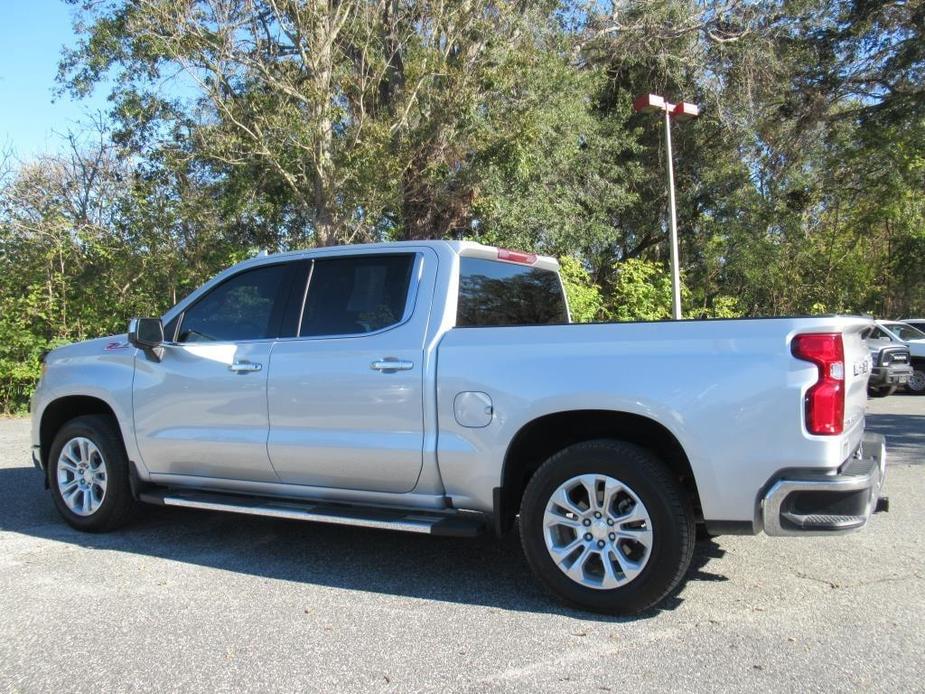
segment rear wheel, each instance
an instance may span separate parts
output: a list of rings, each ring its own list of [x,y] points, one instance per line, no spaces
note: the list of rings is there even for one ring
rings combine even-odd
[[[48,462],[49,484],[54,502],[59,512],[70,525],[83,531],[100,532],[118,528],[130,519],[136,505],[130,490],[128,461],[120,435],[115,423],[109,416],[89,415],[76,418],[64,424],[56,436],[49,451]]]
[[[589,610],[614,614],[631,614],[650,608],[666,597],[682,580],[691,561],[695,537],[694,519],[687,497],[669,469],[649,451],[626,441],[596,440],[570,446],[545,462],[531,479],[523,497],[520,515],[522,545],[530,566],[542,584],[562,601]]]

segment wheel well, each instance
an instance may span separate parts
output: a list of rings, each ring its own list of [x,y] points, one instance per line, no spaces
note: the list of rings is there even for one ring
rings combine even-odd
[[[549,414],[534,420],[523,426],[514,437],[505,456],[501,488],[495,492],[495,517],[496,529],[500,534],[510,528],[518,511],[523,493],[531,477],[545,460],[572,444],[600,438],[618,439],[637,444],[652,451],[670,467],[689,496],[698,519],[702,516],[699,498],[692,469],[683,448],[671,432],[659,423],[646,417],[629,413],[599,410],[582,410]]]
[[[115,414],[109,405],[99,398],[88,396],[67,396],[54,401],[47,406],[43,413],[40,426],[40,449],[43,465],[47,466],[49,450],[56,434],[66,422],[80,416],[92,414],[100,414],[112,416],[117,421]]]

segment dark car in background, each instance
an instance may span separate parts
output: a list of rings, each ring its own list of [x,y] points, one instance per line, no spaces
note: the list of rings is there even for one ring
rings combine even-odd
[[[914,372],[911,362],[911,355],[908,348],[899,344],[884,344],[875,339],[871,340],[871,332],[877,328],[871,328],[864,336],[871,353],[871,369],[868,381],[868,396],[873,397],[885,397],[891,395],[899,388],[908,383]]]

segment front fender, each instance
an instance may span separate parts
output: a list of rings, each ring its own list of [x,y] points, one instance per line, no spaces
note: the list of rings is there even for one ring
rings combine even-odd
[[[129,459],[135,463],[141,476],[147,479],[147,471],[141,463],[134,434],[132,407],[132,394],[134,366],[137,350],[120,337],[108,337],[68,346],[52,352],[46,357],[46,370],[32,398],[32,445],[38,447],[41,443],[42,424],[50,408],[67,398],[79,397],[92,398],[105,404],[115,416]],[[79,407],[75,412],[75,417],[80,415]]]

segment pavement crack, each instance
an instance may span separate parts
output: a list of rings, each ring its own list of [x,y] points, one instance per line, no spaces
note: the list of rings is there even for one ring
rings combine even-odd
[[[808,580],[823,584],[834,590],[843,587],[839,584],[830,580],[818,578],[802,572],[794,572],[794,575],[799,578]]]
[[[911,580],[922,580],[923,576],[918,572],[913,572],[912,574],[874,578],[849,584],[840,583],[827,579],[820,578],[801,572],[793,572],[796,577],[823,584],[833,590],[860,587],[885,583],[899,582]]]
[[[848,587],[856,587],[886,583],[897,582],[901,582],[909,580],[923,580],[923,576],[917,572],[913,572],[912,574],[899,576],[894,576],[878,578],[861,581]]]

